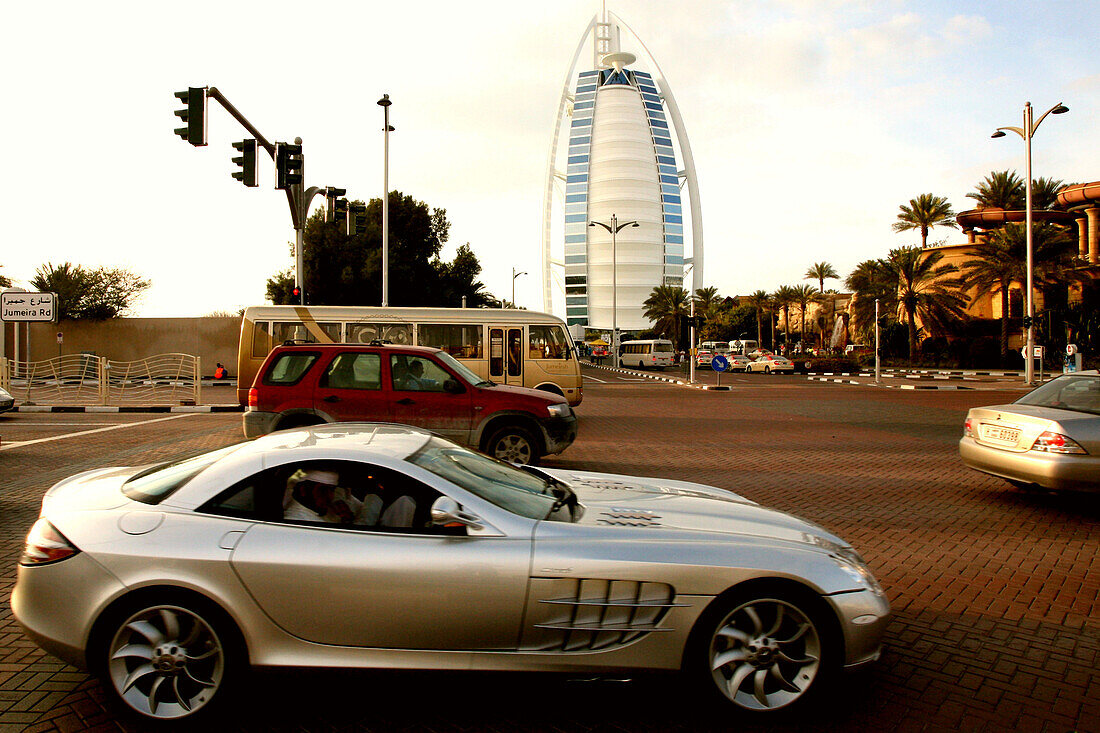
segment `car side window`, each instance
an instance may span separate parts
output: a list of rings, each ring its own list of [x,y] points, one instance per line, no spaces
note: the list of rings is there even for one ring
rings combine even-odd
[[[337,355],[323,374],[320,381],[319,386],[335,389],[381,390],[381,360],[379,354],[346,352]]]
[[[424,357],[402,354],[392,354],[390,365],[392,388],[397,391],[444,392],[444,382],[454,377],[432,360]]]
[[[273,385],[288,386],[296,384],[303,378],[310,368],[319,357],[319,352],[302,352],[292,351],[279,354],[265,373],[262,383],[266,385]]]

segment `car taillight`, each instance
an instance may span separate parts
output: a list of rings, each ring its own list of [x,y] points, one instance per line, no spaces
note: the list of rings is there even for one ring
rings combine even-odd
[[[56,562],[78,554],[80,550],[74,546],[51,524],[45,518],[39,518],[29,532],[26,539],[24,551],[19,561],[20,565],[29,566],[46,564]]]
[[[1046,431],[1039,435],[1030,450],[1060,454],[1087,454],[1087,451],[1071,438],[1062,434]]]
[[[248,396],[248,405],[250,408],[254,408],[258,406],[258,390],[254,387],[249,390]]]
[[[968,417],[964,423],[964,437],[968,437],[975,438],[975,433],[974,433],[971,419]]]

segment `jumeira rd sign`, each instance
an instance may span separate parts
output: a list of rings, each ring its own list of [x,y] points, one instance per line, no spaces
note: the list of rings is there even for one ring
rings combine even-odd
[[[57,297],[55,293],[49,292],[27,292],[9,291],[0,293],[0,320],[7,322],[48,322],[55,321],[57,312],[56,305]]]

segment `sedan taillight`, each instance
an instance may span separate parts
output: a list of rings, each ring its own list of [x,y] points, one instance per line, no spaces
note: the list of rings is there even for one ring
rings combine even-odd
[[[964,423],[964,437],[976,438],[973,428],[971,418],[967,417]]]
[[[28,566],[41,565],[60,561],[77,554],[81,551],[70,543],[53,525],[43,518],[39,518],[33,526],[27,536],[24,551],[19,561],[20,565]]]
[[[248,407],[253,408],[258,407],[258,390],[254,387],[249,390],[248,396]]]
[[[1087,454],[1086,450],[1071,438],[1062,434],[1046,431],[1039,435],[1030,449],[1036,451],[1060,454],[1073,454],[1080,455]]]

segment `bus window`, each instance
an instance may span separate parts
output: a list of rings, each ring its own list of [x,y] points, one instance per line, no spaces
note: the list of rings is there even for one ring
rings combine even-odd
[[[251,356],[257,358],[265,358],[272,349],[271,336],[271,324],[267,321],[256,321],[254,325]]]
[[[569,355],[569,343],[562,329],[556,326],[530,325],[529,330],[529,358],[536,359],[567,359]]]
[[[348,323],[347,328],[347,343],[369,344],[371,341],[378,340],[388,341],[395,344],[412,344],[412,324]]]
[[[503,330],[499,328],[492,328],[490,332],[489,373],[489,377],[499,377],[503,376],[504,368],[504,339]]]
[[[480,359],[484,357],[483,348],[482,325],[473,325],[419,324],[417,328],[417,341],[418,345],[438,348],[459,359]]]
[[[274,322],[272,330],[272,342],[277,345],[289,340],[299,340],[314,343],[319,341],[323,343],[340,343],[341,323],[333,323]],[[318,339],[318,332],[324,337]]]
[[[523,353],[522,344],[522,334],[523,332],[521,328],[512,328],[508,330],[508,375],[516,377],[522,376]]]

